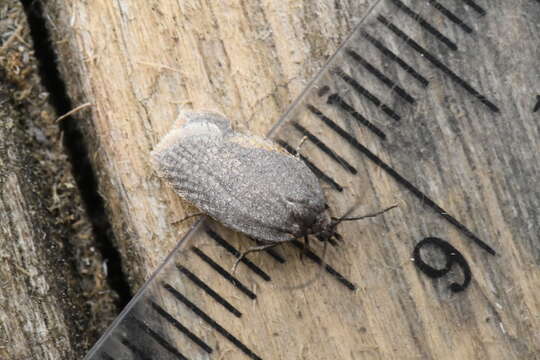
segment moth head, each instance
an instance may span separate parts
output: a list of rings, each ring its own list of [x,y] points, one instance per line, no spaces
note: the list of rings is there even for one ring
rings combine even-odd
[[[341,240],[341,236],[337,233],[336,228],[339,223],[331,219],[327,212],[323,211],[324,212],[319,213],[310,229],[310,233],[314,234],[318,239],[324,242],[329,242],[334,245],[336,244],[335,240]]]
[[[340,217],[331,217],[329,222],[326,228],[322,229],[319,235],[319,239],[323,241],[327,241],[335,245],[335,240],[341,241],[342,237],[337,231],[337,226],[341,223],[347,221],[356,221],[374,217],[381,215],[388,211],[397,207],[399,205],[395,204],[378,212],[361,216],[353,217],[349,217],[350,213],[351,213],[359,206],[357,205],[350,208],[345,214]]]

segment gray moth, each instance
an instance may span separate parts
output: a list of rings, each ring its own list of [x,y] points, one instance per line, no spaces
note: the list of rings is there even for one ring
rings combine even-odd
[[[233,130],[228,119],[217,113],[184,111],[177,122],[185,125],[176,125],[160,142],[151,154],[153,164],[158,175],[168,182],[179,195],[225,226],[245,234],[269,246],[303,237],[313,234],[327,241],[334,233],[336,221],[331,220],[325,209],[325,197],[317,178],[301,159],[290,154],[280,146],[269,139],[254,135],[241,133]]]

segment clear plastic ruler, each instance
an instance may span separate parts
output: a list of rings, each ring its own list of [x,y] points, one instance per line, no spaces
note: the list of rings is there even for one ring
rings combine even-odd
[[[473,194],[478,185],[466,165],[454,163],[451,143],[456,141],[456,151],[461,151],[458,142],[476,141],[473,132],[461,135],[473,122],[484,124],[487,133],[501,115],[501,96],[490,85],[489,51],[484,51],[488,25],[496,20],[488,1],[382,0],[374,5],[330,60],[271,131],[270,136],[291,152],[306,138],[299,154],[322,182],[332,214],[340,215],[360,200],[359,214],[376,211],[397,202],[400,208],[368,223],[343,223],[338,230],[344,239],[343,245],[329,249],[326,268],[321,273],[320,260],[322,245],[312,240],[312,250],[300,259],[302,245],[297,241],[268,251],[249,255],[232,275],[231,268],[237,256],[255,242],[205,219],[195,225],[128,305],[87,356],[86,360],[135,359],[287,359],[318,356],[322,359],[351,357],[356,349],[367,349],[362,325],[370,315],[363,312],[366,291],[388,290],[396,296],[407,294],[410,277],[422,278],[414,266],[405,266],[420,240],[432,237],[444,239],[460,248],[465,257],[473,255],[479,258],[476,265],[493,260],[497,243],[486,236],[481,222],[473,221],[474,213],[455,213],[433,199],[467,198],[471,208],[482,209]],[[449,292],[448,284],[466,285],[466,268],[461,269],[440,284],[441,293]],[[519,107],[506,106],[504,117],[521,116]],[[366,238],[375,238],[386,246],[365,242]],[[380,319],[391,324],[391,311]],[[309,285],[293,288],[315,278]]]

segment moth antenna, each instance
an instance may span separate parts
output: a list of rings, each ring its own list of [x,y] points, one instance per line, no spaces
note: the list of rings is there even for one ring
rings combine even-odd
[[[395,204],[378,212],[364,215],[362,216],[349,218],[344,216],[340,218],[336,221],[336,225],[344,221],[352,221],[375,217],[383,214],[399,206],[397,205],[399,204]]]
[[[332,222],[331,226],[334,227],[342,221],[341,219],[348,216],[360,206],[361,202],[359,199],[355,204],[348,209],[341,217],[332,217],[331,216]]]

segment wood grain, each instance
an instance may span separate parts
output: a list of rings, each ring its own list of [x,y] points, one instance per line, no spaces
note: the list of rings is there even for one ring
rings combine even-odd
[[[459,45],[455,52],[400,11],[391,19],[455,72],[463,77],[501,109],[497,115],[409,46],[385,30],[385,44],[431,81],[427,91],[387,58],[368,46],[361,54],[411,92],[418,99],[416,106],[407,106],[363,69],[348,69],[403,117],[399,122],[392,121],[374,105],[350,93],[348,100],[389,135],[385,143],[334,108],[327,113],[368,147],[498,251],[498,257],[487,255],[375,165],[310,116],[299,120],[340,151],[360,172],[354,179],[308,143],[303,151],[325,171],[344,183],[344,196],[328,191],[329,202],[336,213],[344,212],[355,197],[364,200],[358,213],[377,210],[398,200],[401,208],[373,221],[343,226],[347,245],[332,252],[329,259],[361,288],[352,296],[332,282],[321,282],[299,292],[283,294],[242,271],[238,276],[266,296],[251,305],[258,310],[246,320],[228,323],[238,336],[269,358],[338,358],[535,359],[540,355],[538,287],[540,283],[538,234],[539,230],[538,118],[531,111],[538,88],[538,30],[539,6],[534,2],[478,1],[489,13],[482,18],[460,0],[447,5],[476,31],[469,36],[426,3],[415,7],[436,27]],[[368,8],[368,2],[339,1],[210,1],[114,2],[97,0],[92,2],[48,2],[48,12],[64,76],[74,103],[92,102],[92,115],[79,120],[93,151],[93,163],[100,176],[100,186],[132,286],[137,289],[165,257],[190,224],[174,222],[192,211],[150,171],[148,153],[172,124],[180,108],[216,109],[228,115],[236,125],[264,135]],[[434,283],[415,268],[410,258],[414,245],[427,236],[438,236],[452,243],[470,262],[475,280],[466,294],[450,294],[447,279]],[[276,284],[299,283],[310,278],[317,269],[306,270],[289,247],[283,250],[291,259],[285,267],[272,269]],[[200,297],[199,301],[221,322],[230,321],[220,309]],[[234,261],[221,250],[211,246],[208,253],[226,263]],[[277,134],[292,142],[299,139],[291,130]],[[202,265],[194,265],[210,283],[215,281]],[[235,358],[235,353],[220,348],[220,356]],[[218,289],[229,296],[233,291],[221,283]],[[369,28],[379,32],[380,24]],[[275,327],[283,330],[273,336]],[[240,240],[233,244],[245,248]]]
[[[0,3],[0,264],[0,359],[5,360],[34,359],[79,359],[113,318],[115,313],[114,296],[105,280],[102,256],[96,251],[97,245],[87,218],[61,142],[61,136],[53,109],[48,103],[48,95],[41,85],[25,13],[19,1],[11,0]],[[99,316],[91,309],[100,309]]]
[[[2,170],[0,176],[0,355],[1,359],[75,359],[81,350],[80,341],[83,346],[88,341],[86,337],[77,335],[76,330],[85,317],[83,299],[77,292],[81,291],[81,284],[75,281],[75,273],[67,261],[70,258],[63,242],[63,230],[58,222],[56,228],[54,220],[50,215],[41,196],[44,192],[41,177],[45,174],[40,169],[27,144],[28,136],[21,129],[23,118],[10,101],[6,85],[0,76],[0,98],[3,104],[0,113],[0,164]]]

